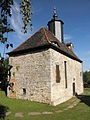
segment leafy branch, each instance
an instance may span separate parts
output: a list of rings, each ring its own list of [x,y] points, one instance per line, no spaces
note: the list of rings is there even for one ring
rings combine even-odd
[[[10,26],[10,23],[8,19],[9,18],[11,18],[12,14],[11,9],[14,4],[14,0],[0,0],[0,39],[1,43],[3,43],[7,42],[7,34],[11,32],[15,32],[14,31]],[[27,29],[28,23],[32,31],[31,15],[32,15],[31,0],[21,0],[20,5],[20,14],[22,14],[22,19],[24,26],[22,28],[23,32],[26,33],[27,33]]]
[[[13,5],[13,0],[2,0],[0,3],[0,13],[1,11],[0,18],[0,41],[3,43],[7,42],[7,37],[5,36],[7,32],[8,35],[8,32],[13,32],[14,30],[10,28],[10,23],[8,21],[8,17],[11,17],[12,13],[11,15],[11,5]]]
[[[24,27],[22,27],[24,31],[24,33],[27,33],[27,25],[28,23],[31,28],[31,32],[32,30],[31,16],[32,14],[31,10],[32,12],[31,4],[30,0],[22,0],[22,2],[20,4],[20,14],[24,15],[23,16],[22,18],[24,25]]]

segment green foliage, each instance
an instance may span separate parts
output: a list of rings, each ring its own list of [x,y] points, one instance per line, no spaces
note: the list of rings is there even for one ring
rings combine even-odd
[[[16,67],[17,72],[18,71],[19,71],[20,66],[18,64]]]
[[[9,83],[8,87],[9,85],[9,90],[11,90],[15,95],[16,91],[14,89],[14,83],[12,82],[13,83]]]
[[[13,72],[13,77],[15,77],[15,72]]]
[[[2,0],[0,3],[0,13],[1,11],[0,16],[0,41],[3,43],[7,42],[7,36],[8,32],[13,32],[13,29],[10,28],[10,23],[8,21],[8,17],[11,17],[12,13],[11,15],[11,7],[13,4],[13,0]]]
[[[88,86],[86,87],[90,86],[90,71],[85,71],[83,74],[83,76],[84,86]]]
[[[7,43],[6,46],[7,50],[10,46],[11,47],[13,48],[13,44],[9,43]]]
[[[31,28],[32,31],[31,15],[32,15],[31,9],[32,11],[31,7],[31,3],[30,0],[22,0],[22,2],[20,4],[20,9],[21,7],[20,14],[24,15],[23,16],[22,18],[24,25],[23,29],[25,34],[26,32],[27,34],[27,26],[28,22]]]
[[[8,74],[9,66],[8,68],[9,64],[9,59],[7,58],[5,59],[1,58],[0,63],[0,76],[1,88],[4,90],[6,90],[8,83],[7,82]]]
[[[8,33],[13,32],[15,31],[10,27],[10,23],[8,19],[9,17],[10,19],[12,15],[11,10],[11,8],[14,4],[14,0],[1,0],[0,3],[0,41],[3,43],[7,42],[7,37]],[[32,11],[31,6],[31,0],[21,0],[20,3],[20,14],[22,14],[22,18],[24,26],[22,28],[24,31],[24,33],[27,33],[27,26],[29,23],[29,25],[32,31],[31,15],[32,15],[31,9]],[[8,49],[8,46],[7,47]]]

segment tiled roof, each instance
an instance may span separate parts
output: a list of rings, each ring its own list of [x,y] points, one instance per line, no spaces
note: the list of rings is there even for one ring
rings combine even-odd
[[[15,49],[7,54],[9,54],[9,56],[13,56],[13,55],[26,53],[34,50],[37,50],[38,47],[38,51],[40,49],[50,48],[50,47],[67,56],[80,62],[83,62],[75,55],[76,54],[65,45],[67,44],[60,43],[58,39],[49,31],[45,28],[41,28],[41,29],[37,31],[37,32],[24,42]]]

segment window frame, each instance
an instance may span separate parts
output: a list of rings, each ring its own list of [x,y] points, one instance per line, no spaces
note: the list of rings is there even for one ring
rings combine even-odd
[[[56,64],[56,83],[60,83],[60,71],[59,66],[60,65]]]
[[[64,61],[64,68],[65,80],[65,88],[67,88],[67,61]]]

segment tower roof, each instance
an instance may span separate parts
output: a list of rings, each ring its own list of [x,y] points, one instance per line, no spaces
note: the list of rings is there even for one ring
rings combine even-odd
[[[75,54],[72,50],[71,50],[64,44],[60,43],[60,41],[49,31],[45,28],[42,28],[39,30],[33,35],[20,45],[15,49],[8,53],[11,57],[12,56],[21,55],[26,53],[26,55],[29,51],[29,53],[35,51],[47,49],[51,48],[61,53],[62,54],[63,54],[71,58],[80,62],[82,62]]]

